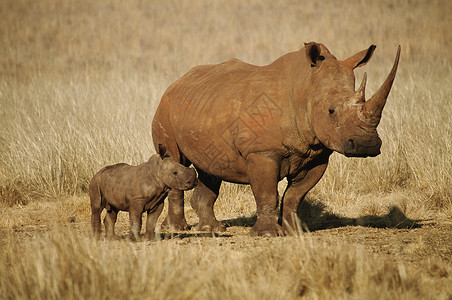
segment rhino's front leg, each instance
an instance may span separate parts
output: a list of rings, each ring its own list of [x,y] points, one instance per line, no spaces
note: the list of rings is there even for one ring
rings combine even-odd
[[[257,221],[250,231],[251,235],[268,236],[275,236],[283,234],[282,228],[278,223],[278,209],[279,203],[277,187],[280,167],[279,163],[280,162],[267,153],[253,153],[248,155],[246,160],[247,166],[247,172],[252,190],[254,195],[257,206]]]
[[[284,193],[282,201],[282,225],[285,233],[292,234],[300,233],[301,228],[301,224],[297,214],[298,207],[305,196],[317,183],[323,175],[328,165],[328,156],[321,158],[310,165],[310,169],[301,171],[296,178],[288,178],[289,182]]]
[[[163,200],[155,206],[152,210],[148,210],[147,213],[146,227],[145,238],[147,240],[151,240],[155,238],[155,229],[157,221],[164,207],[164,202]]]
[[[144,210],[144,203],[141,202],[143,201],[136,202],[131,204],[129,208],[129,212],[130,228],[129,236],[132,241],[138,241],[139,239],[139,235],[141,231],[142,223],[142,214]]]

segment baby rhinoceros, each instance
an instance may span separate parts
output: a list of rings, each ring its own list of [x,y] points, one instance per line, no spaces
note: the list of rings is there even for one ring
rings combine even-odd
[[[130,238],[134,241],[138,240],[142,225],[142,213],[147,212],[145,239],[150,240],[154,238],[154,232],[157,220],[162,211],[164,201],[170,189],[181,190],[187,190],[196,186],[197,182],[195,169],[186,167],[178,163],[172,158],[166,155],[165,147],[159,147],[159,153],[151,156],[148,162],[135,166],[122,163],[105,167],[95,174],[90,183],[89,190],[92,211],[91,222],[94,236],[99,238],[101,233],[101,213],[105,207],[107,211],[104,221],[107,238],[116,238],[114,228],[118,211],[128,211],[130,220]]]

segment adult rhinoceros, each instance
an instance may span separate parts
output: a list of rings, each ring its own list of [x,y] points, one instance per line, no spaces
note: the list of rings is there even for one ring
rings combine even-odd
[[[215,218],[213,209],[222,181],[250,184],[257,204],[257,221],[250,232],[255,235],[277,235],[297,229],[297,209],[304,196],[319,180],[325,172],[329,157],[333,151],[352,157],[366,157],[380,154],[381,141],[376,130],[396,73],[400,54],[400,45],[391,72],[379,90],[366,102],[365,97],[366,73],[358,90],[354,91],[355,83],[354,69],[364,65],[370,60],[376,47],[372,46],[344,60],[337,60],[322,43],[310,42],[298,51],[286,54],[267,66],[256,66],[234,59],[220,64],[195,67],[169,87],[164,94],[154,117],[152,127],[153,140],[156,147],[160,144],[164,145],[171,156],[187,166],[192,163],[198,171],[199,183],[194,191],[191,203],[199,217],[198,230],[222,231],[226,228]],[[187,229],[183,208],[183,192],[171,191],[169,197],[168,225],[178,229]],[[288,184],[281,203],[282,218],[279,220],[279,197],[276,184],[285,177]]]

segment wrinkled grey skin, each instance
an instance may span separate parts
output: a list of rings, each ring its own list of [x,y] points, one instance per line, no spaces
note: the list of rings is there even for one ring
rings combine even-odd
[[[104,221],[107,238],[117,238],[114,232],[114,228],[118,211],[128,211],[130,220],[130,238],[134,241],[138,240],[142,224],[142,213],[147,212],[145,239],[150,240],[154,238],[154,232],[157,220],[162,211],[164,202],[169,190],[187,190],[196,186],[197,180],[195,169],[186,167],[178,163],[172,158],[165,155],[166,151],[162,146],[158,154],[152,155],[148,162],[135,166],[122,163],[105,167],[95,174],[90,183],[89,190],[92,211],[91,222],[94,236],[99,238],[101,233],[101,213],[105,207],[107,211]]]

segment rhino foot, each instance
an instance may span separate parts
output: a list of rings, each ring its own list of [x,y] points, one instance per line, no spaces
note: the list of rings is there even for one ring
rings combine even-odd
[[[208,223],[206,222],[201,222],[197,225],[196,229],[197,231],[216,232],[225,232],[226,230],[226,226],[220,222],[216,220]]]
[[[170,223],[167,217],[165,219],[161,226],[163,230],[164,229],[172,231],[185,231],[189,230],[189,226],[185,219],[182,219],[172,220]]]
[[[252,236],[262,236],[266,237],[283,236],[284,232],[281,226],[277,224],[265,223],[256,223],[252,228],[250,232],[251,237]]]
[[[107,234],[106,237],[107,240],[111,240],[113,241],[120,240],[120,237],[118,235],[114,234]]]
[[[144,240],[147,241],[152,241],[157,240],[155,232],[146,232],[144,236]]]

